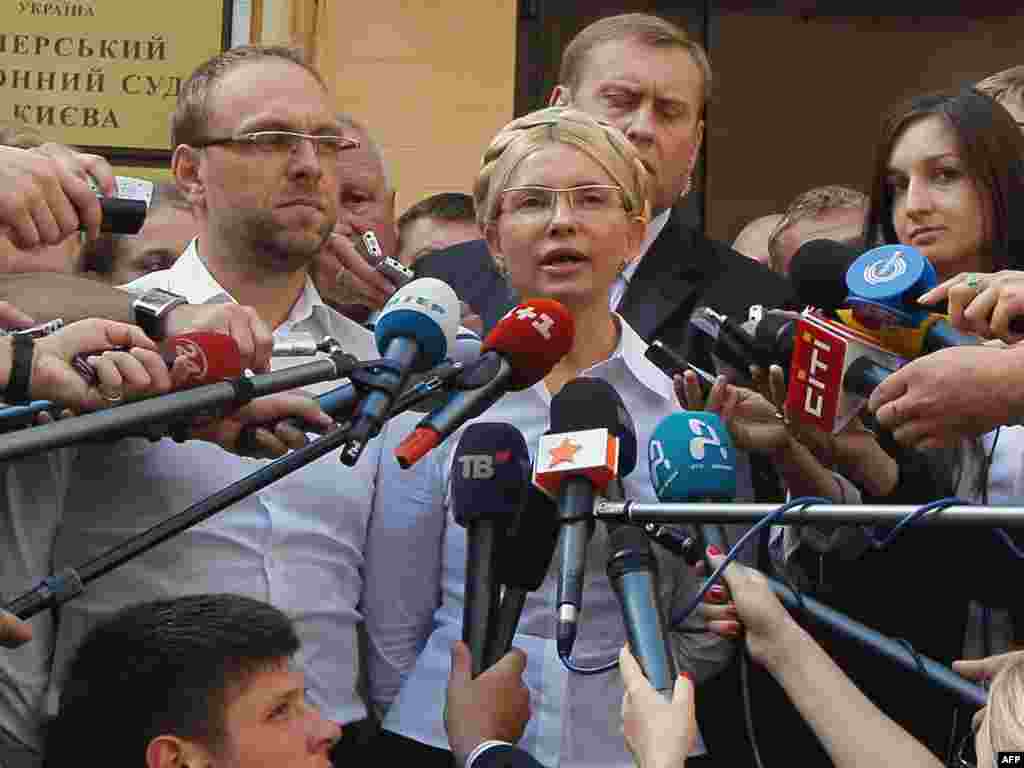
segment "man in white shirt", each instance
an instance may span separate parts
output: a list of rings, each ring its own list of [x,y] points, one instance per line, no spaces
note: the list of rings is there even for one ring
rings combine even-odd
[[[185,296],[191,302],[235,302],[251,306],[278,338],[293,332],[336,338],[345,350],[364,360],[377,357],[371,334],[325,305],[308,275],[309,266],[333,230],[337,216],[340,156],[355,143],[345,138],[320,75],[293,50],[278,47],[248,46],[227,51],[200,66],[183,86],[172,125],[174,179],[195,210],[199,235],[171,269],[145,276],[127,287],[140,290],[158,288]],[[88,629],[124,605],[144,600],[207,592],[231,592],[270,602],[290,616],[303,646],[295,658],[308,680],[310,698],[330,720],[343,724],[364,720],[367,710],[356,690],[359,668],[356,635],[363,537],[373,495],[378,455],[373,441],[355,468],[344,467],[332,456],[287,476],[98,580],[62,609],[51,694],[56,694],[64,664]],[[112,446],[83,449],[71,472],[68,511],[55,544],[54,561],[61,565],[80,563],[261,468],[261,462],[228,455],[213,446],[126,439]],[[284,367],[296,361],[276,359],[271,367]]]

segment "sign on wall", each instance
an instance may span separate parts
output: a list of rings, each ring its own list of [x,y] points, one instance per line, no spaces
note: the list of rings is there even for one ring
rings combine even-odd
[[[226,47],[231,39],[232,4],[227,0],[175,0],[166,3],[153,0],[0,0],[0,121],[26,123],[50,140],[91,149],[123,163],[164,163],[169,156],[169,122],[181,84],[198,64]]]

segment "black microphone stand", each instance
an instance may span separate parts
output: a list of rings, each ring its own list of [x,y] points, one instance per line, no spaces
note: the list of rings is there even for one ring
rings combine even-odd
[[[4,609],[22,619],[27,619],[43,611],[65,603],[82,592],[85,585],[165,541],[202,522],[238,501],[345,445],[349,437],[347,426],[342,425],[319,437],[304,447],[295,450],[150,528],[77,567],[70,567],[44,579],[36,586],[7,604]],[[399,398],[388,414],[388,419],[432,395],[441,386],[439,378],[426,392],[410,393]],[[358,385],[365,377],[359,374],[364,364],[359,363],[359,368],[350,369],[351,380]]]

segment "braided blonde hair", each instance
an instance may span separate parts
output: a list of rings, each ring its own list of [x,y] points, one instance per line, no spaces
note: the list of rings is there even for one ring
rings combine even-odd
[[[499,197],[521,162],[530,155],[551,144],[564,143],[576,148],[596,162],[622,189],[626,212],[638,218],[649,219],[648,176],[634,147],[619,130],[575,108],[557,105],[536,111],[511,121],[497,134],[484,154],[473,192],[478,224],[484,233],[497,217]]]

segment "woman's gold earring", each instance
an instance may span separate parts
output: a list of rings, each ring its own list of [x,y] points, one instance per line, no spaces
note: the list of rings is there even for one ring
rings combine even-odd
[[[680,195],[680,198],[684,197],[691,191],[692,185],[692,176],[688,174],[685,185]]]

